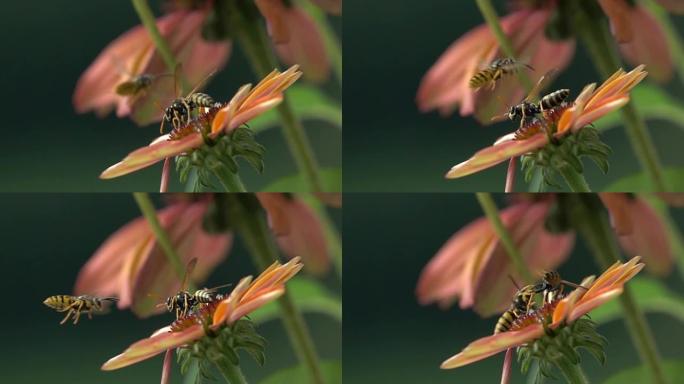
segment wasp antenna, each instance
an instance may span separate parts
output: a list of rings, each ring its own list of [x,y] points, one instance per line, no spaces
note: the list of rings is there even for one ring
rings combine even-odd
[[[516,288],[516,289],[520,290],[520,287],[516,282],[513,277],[509,274],[508,275],[508,276],[511,281]]]
[[[586,290],[588,290],[588,288],[581,285],[576,284],[565,280],[561,280],[561,283],[569,286],[575,288],[580,288]]]

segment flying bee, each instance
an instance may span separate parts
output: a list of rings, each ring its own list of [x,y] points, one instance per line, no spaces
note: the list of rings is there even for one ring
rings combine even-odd
[[[67,295],[55,295],[49,297],[42,302],[49,307],[54,309],[58,312],[68,312],[60,323],[63,324],[73,315],[73,324],[77,324],[80,317],[81,313],[87,313],[89,319],[92,319],[92,313],[102,313],[105,311],[107,303],[117,301],[118,299],[114,297],[106,297],[102,298],[86,295],[75,296]]]
[[[544,274],[541,280],[534,285],[534,292],[543,294],[544,302],[549,303],[557,299],[562,298],[563,294],[563,289],[565,285],[575,288],[587,290],[586,287],[562,279],[559,273],[554,271],[552,271]]]
[[[189,312],[198,306],[203,304],[207,304],[223,298],[223,295],[213,291],[231,284],[228,284],[212,288],[204,288],[191,293],[186,290],[188,279],[196,266],[197,262],[197,258],[193,258],[188,264],[179,291],[174,295],[167,298],[165,302],[157,306],[165,306],[169,312],[175,312],[176,318],[181,318],[187,316]]]
[[[163,128],[166,121],[172,124],[174,129],[178,129],[190,123],[194,113],[203,108],[209,108],[213,107],[217,104],[212,97],[205,93],[197,92],[215,72],[212,72],[201,81],[184,97],[177,96],[168,107],[165,107],[160,126],[160,133],[163,132]],[[175,95],[180,95],[178,84],[182,68],[179,63],[175,69],[174,73],[175,85]]]
[[[547,74],[543,75],[527,95],[519,104],[511,106],[506,114],[493,117],[491,121],[501,121],[506,119],[513,120],[520,119],[519,129],[516,133],[525,131],[526,125],[538,122],[542,125],[545,125],[544,116],[547,110],[551,110],[556,107],[563,106],[570,93],[569,89],[561,89],[550,93],[544,96],[537,102],[531,102],[532,97],[537,94],[544,84],[545,80],[547,80],[554,71],[550,70]],[[515,136],[524,136],[523,134],[517,135]],[[533,120],[538,117],[537,121]]]
[[[469,84],[470,88],[478,89],[488,84],[490,89],[494,89],[497,81],[505,75],[513,74],[524,68],[531,70],[535,70],[530,65],[519,62],[512,58],[502,58],[493,61],[490,65],[480,70],[470,79]]]
[[[497,322],[494,331],[494,335],[503,332],[508,331],[517,318],[525,314],[526,314],[535,307],[534,298],[536,291],[536,285],[528,285],[518,289],[510,306],[500,317]]]

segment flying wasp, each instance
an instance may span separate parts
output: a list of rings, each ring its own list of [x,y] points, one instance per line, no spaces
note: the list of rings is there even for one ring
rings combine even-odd
[[[143,73],[132,77],[128,80],[121,82],[116,86],[115,91],[119,96],[136,96],[144,93],[149,90],[155,80],[167,76],[172,76],[168,73],[157,75]]]
[[[102,298],[86,295],[75,296],[67,295],[55,295],[49,297],[42,302],[49,307],[54,309],[58,312],[68,312],[60,323],[63,324],[73,315],[73,324],[77,324],[80,317],[81,313],[87,313],[89,319],[92,319],[92,313],[102,313],[105,311],[107,303],[117,301],[118,299],[114,297],[106,297]]]
[[[220,286],[212,288],[204,288],[191,293],[187,289],[188,278],[192,273],[197,263],[197,258],[193,258],[188,264],[179,290],[175,295],[168,297],[164,303],[161,303],[157,306],[165,306],[169,312],[175,312],[176,318],[181,318],[187,316],[189,312],[198,306],[203,304],[207,304],[223,298],[223,295],[215,292],[214,291],[220,288],[230,285],[230,284]]]
[[[518,289],[510,306],[500,317],[497,322],[494,331],[494,335],[503,332],[508,331],[517,318],[525,314],[526,314],[535,307],[534,298],[536,292],[536,285],[528,285]]]
[[[516,138],[523,138],[531,136],[526,132],[532,125],[542,125],[548,130],[544,121],[545,113],[558,107],[564,107],[568,104],[564,101],[568,98],[570,92],[569,89],[561,89],[550,93],[544,96],[537,102],[530,101],[542,88],[546,81],[554,71],[553,69],[541,77],[525,98],[519,104],[511,106],[508,112],[502,115],[493,117],[491,121],[501,121],[507,119],[512,120],[520,119],[519,127],[515,134]]]
[[[165,107],[160,126],[160,133],[163,132],[163,128],[166,121],[170,122],[176,130],[190,123],[193,116],[193,112],[197,112],[201,108],[209,108],[213,107],[217,104],[212,97],[205,93],[197,92],[215,72],[213,72],[208,75],[201,81],[184,97],[180,97],[179,82],[181,71],[181,64],[177,64],[174,72],[175,86],[175,92],[176,98],[172,101],[171,106]]]
[[[537,293],[543,293],[544,303],[549,303],[563,297],[563,289],[566,285],[574,288],[587,290],[586,287],[573,283],[562,279],[559,273],[555,271],[551,271],[544,274],[541,280],[534,285],[534,291]]]
[[[530,65],[519,62],[512,58],[502,58],[493,61],[490,65],[480,70],[472,76],[469,82],[469,88],[478,89],[488,84],[490,89],[494,89],[496,82],[504,76],[516,73],[521,69],[526,68],[530,70],[534,70]]]

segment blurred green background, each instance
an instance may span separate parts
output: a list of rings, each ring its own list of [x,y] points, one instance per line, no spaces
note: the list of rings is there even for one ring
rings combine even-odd
[[[415,294],[416,283],[423,268],[450,236],[465,225],[483,215],[474,194],[345,194],[344,227],[347,281],[344,287],[344,381],[355,384],[392,383],[499,383],[503,361],[503,353],[455,370],[439,370],[440,362],[461,351],[468,343],[492,333],[497,317],[483,319],[470,310],[460,310],[457,305],[444,312],[435,305],[419,306]],[[608,339],[606,367],[602,367],[591,356],[584,354],[583,367],[592,383],[600,383],[614,373],[641,364],[638,355],[632,346],[623,322],[617,319],[600,326],[597,330]],[[681,347],[684,342],[684,326],[672,317],[659,314],[648,314],[648,319],[663,359],[683,359],[684,353]],[[565,279],[575,281],[599,271],[579,237],[569,260],[558,269]],[[671,290],[684,295],[684,286],[674,270],[666,282]],[[525,382],[514,362],[512,383]],[[684,211],[675,211],[675,219],[681,227],[684,223]],[[494,195],[500,208],[507,202],[503,195]]]
[[[420,113],[415,102],[416,91],[423,76],[450,44],[467,31],[484,22],[474,1],[411,2],[347,0],[345,4],[344,40],[345,48],[345,74],[344,115],[346,131],[344,137],[345,191],[363,192],[380,191],[432,192],[441,191],[503,191],[507,163],[461,179],[446,180],[442,177],[454,165],[467,159],[478,150],[490,145],[499,137],[513,131],[516,126],[506,123],[483,127],[472,118],[462,118],[457,113],[445,119],[436,112]],[[603,139],[615,151],[610,158],[611,168],[607,178],[590,162],[585,161],[586,177],[593,190],[601,190],[613,181],[641,171],[623,129],[612,129],[601,134]],[[672,124],[653,120],[649,125],[659,155],[665,167],[684,167],[680,148],[684,132]],[[568,87],[576,97],[581,85],[600,80],[582,46],[578,43],[576,54],[570,65],[550,87]],[[665,87],[673,97],[684,101],[684,90],[680,79],[675,78]],[[505,1],[494,1],[500,15],[506,14]],[[676,15],[675,22],[684,33],[684,18]],[[522,178],[518,177],[516,190],[527,190]]]
[[[133,342],[149,336],[153,331],[169,324],[173,316],[165,314],[141,320],[128,311],[112,310],[110,314],[95,316],[91,321],[84,317],[75,326],[70,323],[59,325],[63,315],[43,305],[42,301],[50,295],[71,293],[79,269],[103,241],[114,231],[140,214],[133,197],[127,194],[4,194],[0,202],[3,218],[0,222],[0,232],[4,233],[4,247],[0,265],[3,275],[1,286],[6,301],[0,319],[4,348],[0,362],[1,381],[5,383],[142,383],[159,382],[163,359],[162,355],[122,369],[108,372],[100,371],[100,366],[108,359],[120,353]],[[250,382],[256,383],[270,373],[298,364],[279,319],[258,326],[258,332],[268,340],[266,347],[266,365],[260,369],[248,355],[241,354],[242,368]],[[341,359],[341,325],[329,317],[318,315],[305,315],[320,355],[325,359]],[[238,237],[225,262],[212,272],[206,286],[234,283],[244,276],[258,274]],[[323,282],[331,291],[341,295],[341,288],[333,277]],[[174,364],[171,383],[182,383],[179,367]],[[331,210],[330,214],[339,227],[342,218],[338,210]],[[156,196],[152,196],[161,208],[163,202]]]
[[[5,58],[0,76],[4,91],[0,97],[0,102],[6,110],[3,125],[6,132],[0,157],[3,175],[0,191],[76,191],[159,191],[161,163],[127,176],[112,180],[99,181],[98,174],[133,150],[146,145],[158,135],[158,124],[140,128],[128,119],[117,119],[113,114],[102,120],[92,114],[76,115],[71,102],[76,81],[102,49],[115,38],[140,22],[130,2],[124,1],[95,2],[58,0],[43,3],[38,7],[29,2],[11,2],[4,5],[0,41]],[[245,163],[241,163],[241,176],[249,190],[260,190],[279,178],[298,173],[280,129],[270,129],[258,135],[257,140],[267,148],[264,175],[259,175]],[[241,85],[257,81],[239,47],[235,47],[226,68],[217,74],[205,90],[219,100],[229,100]],[[341,167],[341,131],[320,119],[304,123],[321,167]],[[341,99],[340,91],[332,82],[324,90],[334,102]],[[175,175],[171,179],[170,190],[182,189]],[[331,18],[337,31],[341,32],[341,18]],[[158,16],[158,1],[151,1]]]

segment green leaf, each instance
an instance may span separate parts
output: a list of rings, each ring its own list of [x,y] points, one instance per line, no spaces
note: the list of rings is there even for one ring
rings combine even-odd
[[[644,192],[656,192],[653,187],[649,177],[641,172],[636,174],[619,179],[606,187],[605,192],[612,192],[637,191]],[[662,171],[669,190],[676,191],[684,190],[684,167],[682,168],[667,168]]]
[[[297,174],[284,177],[277,180],[266,186],[262,191],[269,192],[306,192],[310,191],[304,178],[301,174]],[[325,168],[320,170],[320,174],[323,186],[323,191],[332,192],[342,191],[342,168]]]
[[[294,383],[305,383],[309,382],[309,377],[308,373],[302,365],[281,370],[272,374],[268,377],[260,382],[260,384],[271,384]],[[321,368],[326,384],[342,384],[342,363],[338,360],[329,360],[321,362]]]
[[[651,381],[650,371],[648,367],[642,365],[640,366],[621,371],[608,378],[603,384],[643,383],[647,383]],[[662,366],[665,376],[670,383],[680,383],[684,378],[684,360],[670,360],[662,362]]]
[[[629,283],[638,306],[645,312],[652,312],[670,315],[684,323],[684,300],[677,295],[671,292],[660,281],[646,277],[637,277],[630,281]],[[618,302],[614,300],[605,304],[594,310],[590,314],[591,318],[598,323],[604,323],[618,318],[622,316],[622,311]]]
[[[287,95],[291,102],[295,113],[300,119],[307,120],[318,120],[327,122],[336,127],[342,129],[342,111],[339,102],[332,100],[317,88],[307,85],[297,85],[290,87],[287,91]],[[281,122],[277,111],[271,110],[251,120],[249,123],[250,128],[256,133],[278,126]]]
[[[631,96],[639,110],[645,119],[654,119],[665,120],[683,129],[684,129],[684,106],[658,87],[647,83],[642,83],[631,92]],[[593,124],[600,130],[605,130],[621,126],[622,120],[618,112],[614,112],[600,119]]]
[[[303,312],[323,314],[331,317],[341,323],[342,321],[342,304],[339,298],[329,292],[325,287],[315,280],[302,277],[295,277],[287,283],[287,289],[292,297],[296,306]],[[270,303],[251,313],[250,318],[257,324],[276,318],[280,312],[277,303]]]

